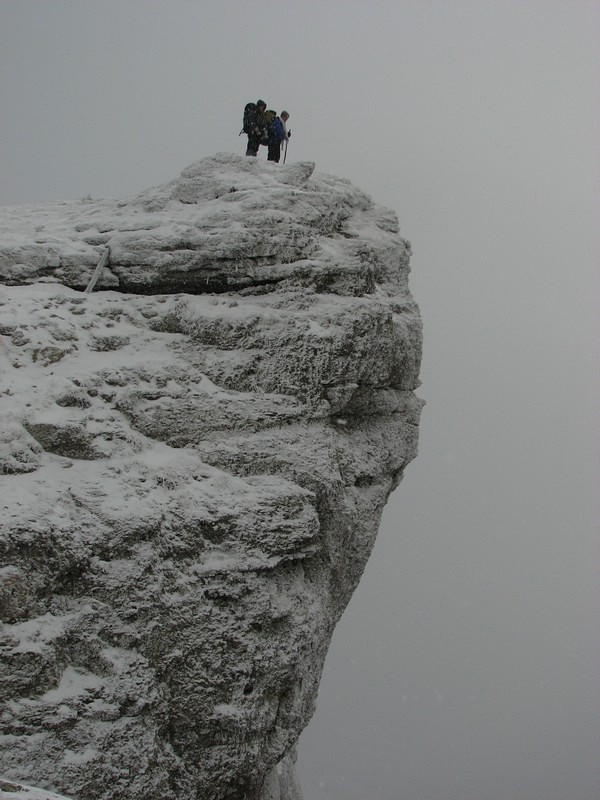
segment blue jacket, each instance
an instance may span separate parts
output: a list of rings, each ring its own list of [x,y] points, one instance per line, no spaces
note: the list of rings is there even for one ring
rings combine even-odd
[[[281,120],[278,116],[269,127],[269,141],[272,143],[278,142],[282,142],[286,139],[284,128]]]

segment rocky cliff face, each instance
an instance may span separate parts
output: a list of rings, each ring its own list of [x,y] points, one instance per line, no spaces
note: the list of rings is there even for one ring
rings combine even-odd
[[[419,314],[407,288],[409,244],[399,236],[396,218],[346,181],[313,173],[314,164],[278,165],[224,154],[192,164],[175,181],[122,201],[87,201],[0,210],[1,434],[0,637],[0,774],[86,800],[248,800],[301,797],[293,772],[293,747],[313,712],[320,675],[333,629],[359,579],[375,538],[383,505],[416,451],[420,401],[416,398],[421,342]],[[103,255],[107,263],[92,294],[83,293]]]

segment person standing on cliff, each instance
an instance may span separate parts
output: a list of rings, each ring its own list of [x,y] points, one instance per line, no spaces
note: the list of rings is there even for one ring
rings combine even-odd
[[[268,124],[265,116],[266,104],[264,101],[259,99],[256,104],[256,109],[252,109],[252,113],[247,125],[244,125],[244,129],[248,136],[248,143],[246,152],[246,156],[257,157],[259,146],[262,144],[268,144]]]
[[[287,142],[288,137],[288,133],[286,129],[286,123],[289,116],[288,111],[282,111],[280,116],[276,116],[269,126],[269,135],[268,158],[269,161],[279,162],[281,155],[281,148],[284,142]]]
[[[284,138],[281,144],[282,148],[285,143],[285,147],[284,164],[285,162],[285,156],[287,153],[287,145],[288,141],[291,136],[291,128],[289,131],[287,128],[287,122],[289,118],[289,113],[285,110],[283,110],[280,115],[284,133]]]

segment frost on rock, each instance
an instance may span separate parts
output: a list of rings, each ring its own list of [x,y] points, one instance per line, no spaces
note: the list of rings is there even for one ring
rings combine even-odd
[[[3,780],[0,776],[0,800],[69,800],[66,797],[44,790],[11,781]]]
[[[45,786],[79,800],[300,800],[293,764],[295,743],[311,716],[331,633],[360,578],[373,543],[384,504],[416,451],[421,402],[416,396],[421,345],[420,319],[407,285],[410,245],[399,236],[396,217],[344,180],[313,172],[314,164],[276,165],[222,153],[191,165],[176,180],[128,199],[0,209],[0,401],[1,427],[0,638],[0,773],[9,781]],[[107,246],[111,255],[92,294],[82,293]]]

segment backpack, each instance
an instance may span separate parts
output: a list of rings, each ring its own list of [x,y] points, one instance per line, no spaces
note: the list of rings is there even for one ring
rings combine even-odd
[[[248,134],[252,134],[255,130],[257,122],[257,115],[258,109],[256,103],[250,102],[245,105],[243,116],[243,124],[242,133]]]

